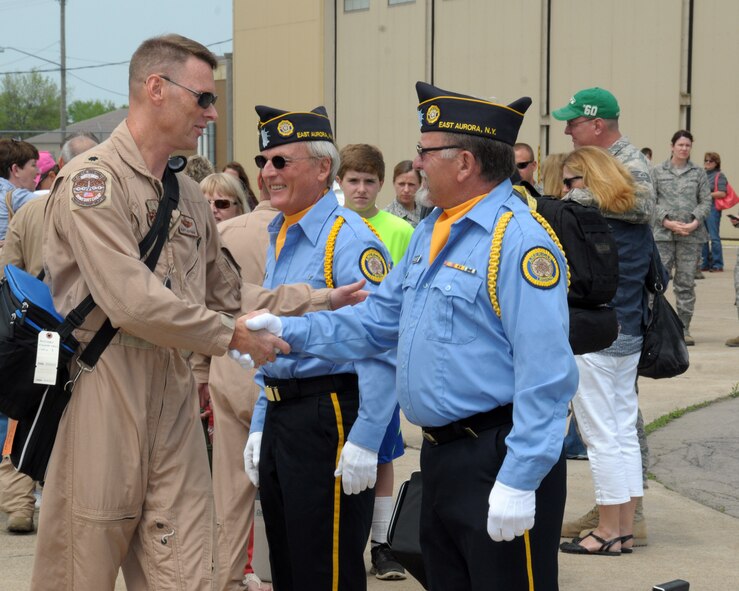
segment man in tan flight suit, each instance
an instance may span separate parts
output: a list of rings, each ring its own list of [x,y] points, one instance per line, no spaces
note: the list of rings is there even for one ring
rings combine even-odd
[[[212,493],[194,378],[188,362],[192,352],[217,357],[231,349],[250,350],[250,337],[242,319],[232,319],[240,308],[240,280],[233,261],[223,252],[214,219],[197,185],[182,174],[177,175],[180,195],[178,208],[172,215],[168,239],[153,273],[140,261],[138,244],[149,229],[163,193],[162,181],[170,153],[194,149],[207,124],[216,119],[214,88],[215,56],[203,45],[175,34],[146,40],[132,56],[129,73],[129,115],[103,144],[73,160],[61,171],[51,195],[44,227],[44,262],[56,309],[65,315],[90,292],[98,305],[75,335],[86,346],[106,316],[119,331],[92,371],[80,374],[60,426],[47,474],[31,588],[76,591],[112,591],[121,566],[128,590],[203,590],[212,588],[213,550]],[[277,339],[257,352],[257,365],[274,358]]]

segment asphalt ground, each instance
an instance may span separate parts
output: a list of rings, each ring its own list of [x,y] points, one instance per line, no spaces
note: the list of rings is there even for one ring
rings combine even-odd
[[[691,331],[697,345],[690,348],[692,366],[684,375],[668,380],[640,380],[640,406],[647,423],[676,411],[711,401],[719,401],[674,419],[648,437],[651,454],[650,471],[657,480],[650,480],[644,501],[650,544],[616,559],[603,557],[560,554],[560,589],[567,591],[649,591],[654,585],[677,579],[687,580],[694,591],[729,591],[739,589],[739,398],[724,399],[739,387],[739,348],[727,348],[724,341],[739,335],[739,322],[734,304],[733,269],[738,244],[724,243],[725,273],[705,273],[705,279],[697,282],[697,301]],[[4,530],[5,515],[0,516],[0,591],[28,591],[36,539],[36,535],[10,535]],[[565,519],[579,516],[593,506],[593,492],[588,461],[569,460],[568,465],[568,497]],[[419,429],[404,422],[404,435],[408,446],[405,455],[395,462],[396,488],[418,465],[421,437]],[[416,591],[422,588],[415,580],[380,581],[368,574],[368,591]],[[120,576],[115,590],[125,590]]]

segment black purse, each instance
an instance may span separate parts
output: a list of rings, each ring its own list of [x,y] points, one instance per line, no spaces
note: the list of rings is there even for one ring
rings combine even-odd
[[[0,398],[0,412],[18,421],[12,436],[11,461],[17,470],[30,476],[35,480],[43,480],[62,415],[71,396],[74,383],[83,371],[92,371],[100,356],[118,331],[107,318],[90,342],[76,360],[77,373],[70,381],[69,364],[80,345],[71,334],[96,306],[91,294],[63,319],[55,310],[49,289],[42,281],[43,271],[38,278],[8,264],[5,269],[6,275],[0,282],[0,383],[4,384]],[[154,269],[168,234],[170,217],[179,200],[179,185],[174,173],[181,170],[182,160],[178,157],[171,160],[164,174],[164,196],[150,230],[139,245],[140,253],[150,271]],[[60,352],[55,385],[34,384],[34,377],[38,334],[44,331],[58,332],[60,336]]]
[[[646,289],[654,295],[649,317],[644,336],[642,350],[637,369],[638,375],[655,379],[670,378],[684,373],[689,368],[689,354],[684,338],[684,325],[664,295],[666,274],[657,250],[654,244],[652,258],[646,280]]]

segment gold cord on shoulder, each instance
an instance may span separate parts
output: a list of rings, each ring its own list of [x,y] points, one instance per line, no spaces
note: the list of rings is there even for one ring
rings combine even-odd
[[[497,316],[501,317],[501,312],[497,296],[497,277],[499,269],[501,250],[503,237],[506,229],[513,217],[513,212],[509,211],[501,216],[494,230],[491,246],[487,278],[487,282],[489,297],[493,308]],[[554,231],[544,217],[536,211],[529,211],[535,220],[546,230],[548,234],[560,251],[565,260],[565,267],[567,279],[567,284],[568,290],[570,283],[570,273],[566,255],[559,239]]]
[[[345,218],[338,216],[335,221],[327,238],[324,262],[324,272],[325,282],[328,288],[334,288],[333,273],[333,266],[335,246],[336,240],[340,229],[345,222]]]

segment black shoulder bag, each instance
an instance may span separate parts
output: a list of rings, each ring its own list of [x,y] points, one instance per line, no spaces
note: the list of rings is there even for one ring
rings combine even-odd
[[[664,295],[666,280],[666,274],[655,244],[653,246],[652,258],[646,280],[646,289],[654,295],[648,323],[644,334],[642,350],[637,369],[638,375],[655,379],[670,378],[684,373],[689,368],[689,354],[684,338],[684,327],[677,314]]]
[[[71,396],[74,384],[83,372],[92,372],[99,358],[118,330],[106,319],[88,345],[76,360],[77,373],[70,381],[69,362],[80,345],[71,334],[97,305],[90,294],[62,320],[48,304],[52,300],[48,288],[42,283],[43,271],[37,279],[12,266],[7,266],[5,279],[0,282],[0,381],[7,385],[0,396],[0,412],[18,420],[9,436],[12,440],[11,459],[17,470],[37,480],[43,479],[63,412]],[[139,245],[140,254],[148,268],[153,271],[157,263],[168,234],[170,216],[179,203],[179,186],[175,173],[182,169],[183,158],[171,158],[163,179],[164,195],[151,228]],[[60,334],[60,353],[55,386],[33,384],[38,335],[41,331],[54,331]],[[20,285],[31,287],[25,293],[19,290]],[[42,299],[34,300],[40,294]]]

